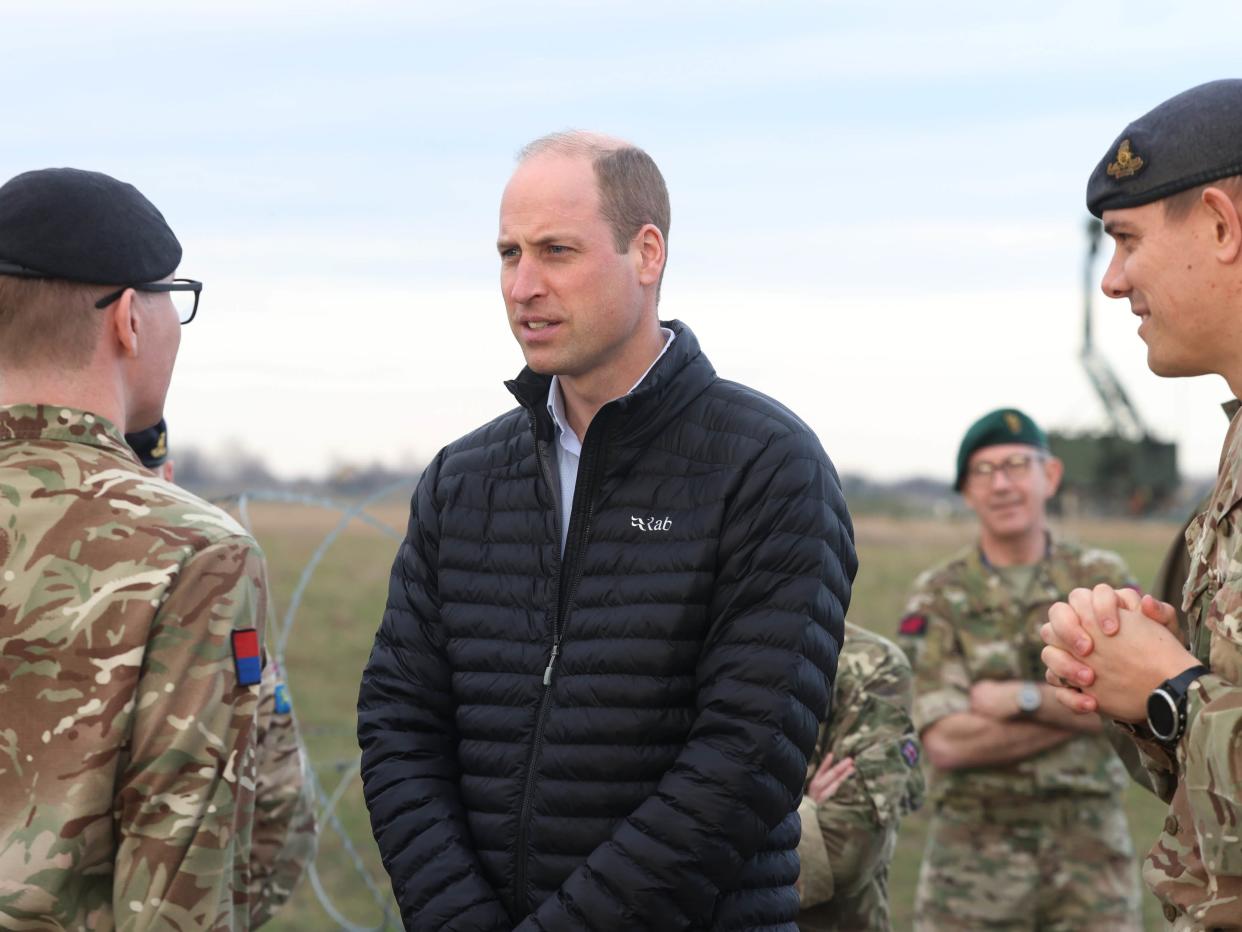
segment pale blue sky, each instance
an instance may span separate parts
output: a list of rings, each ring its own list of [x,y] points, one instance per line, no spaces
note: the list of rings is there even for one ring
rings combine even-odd
[[[1242,10],[1234,3],[1047,3],[1026,10],[989,3],[543,3],[224,3],[0,4],[5,24],[5,128],[0,175],[62,163],[107,171],[139,186],[164,211],[186,247],[182,273],[206,282],[201,315],[187,330],[168,410],[174,442],[258,450],[284,474],[320,472],[332,461],[417,460],[511,404],[500,382],[520,368],[496,285],[496,205],[517,148],[537,134],[578,125],[629,137],[649,150],[666,172],[674,206],[662,312],[692,326],[720,372],[775,395],[805,417],[842,469],[889,477],[918,473],[949,476],[959,434],[978,413],[1001,404],[1020,404],[1048,426],[1092,426],[1104,418],[1076,361],[1085,176],[1126,122],[1175,92],[1205,80],[1233,75]],[[1225,421],[1212,406],[1228,393],[1220,379],[1167,382],[1150,375],[1126,305],[1098,302],[1100,342],[1154,427],[1181,442],[1187,472],[1213,472]]]

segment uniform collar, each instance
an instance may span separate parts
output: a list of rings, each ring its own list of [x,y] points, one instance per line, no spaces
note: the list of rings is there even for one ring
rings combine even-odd
[[[83,410],[53,405],[17,404],[9,406],[0,406],[0,442],[8,440],[30,441],[37,440],[79,443],[104,449],[138,463],[136,456],[125,442],[122,432],[106,418]]]

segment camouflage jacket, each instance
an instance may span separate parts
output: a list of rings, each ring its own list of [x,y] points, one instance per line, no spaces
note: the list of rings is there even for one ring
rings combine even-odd
[[[800,810],[803,832],[799,848],[801,867],[799,886],[803,909],[797,921],[803,932],[890,930],[887,884],[888,865],[894,850],[900,818],[921,804],[925,781],[919,764],[920,748],[911,718],[912,676],[910,664],[898,646],[847,621],[834,692],[831,719],[822,725],[808,769],[808,782],[828,752],[838,761],[853,757],[856,769],[831,798],[818,805],[805,795]]]
[[[918,577],[899,629],[903,648],[914,657],[915,687],[914,719],[919,733],[948,714],[970,711],[970,686],[984,679],[1043,681],[1040,629],[1051,606],[1077,587],[1106,583],[1118,587],[1134,585],[1129,572],[1117,554],[1082,547],[1053,538],[1024,596],[1017,596],[996,571],[987,566],[978,547],[971,547]],[[1104,736],[1084,734],[1030,757],[1004,765],[931,772],[929,794],[935,802],[974,805],[980,800],[1024,802],[1061,794],[1117,794],[1126,782],[1126,771]]]
[[[252,901],[251,839],[272,832],[255,821],[260,699],[257,660],[235,663],[235,631],[238,656],[258,653],[267,606],[263,559],[253,539],[226,514],[142,469],[114,425],[88,413],[48,406],[0,407],[0,927],[35,929],[247,929],[264,907]]]
[[[1165,916],[1179,928],[1242,928],[1242,418],[1235,414],[1225,443],[1217,482],[1207,509],[1190,523],[1185,534],[1191,562],[1183,595],[1187,646],[1212,672],[1193,683],[1188,692],[1187,727],[1173,755],[1153,740],[1137,740],[1157,792],[1171,805],[1169,815],[1144,864],[1144,881],[1165,904]]]

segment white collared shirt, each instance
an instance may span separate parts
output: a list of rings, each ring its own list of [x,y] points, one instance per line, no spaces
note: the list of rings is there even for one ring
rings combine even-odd
[[[549,388],[547,406],[558,431],[558,442],[555,448],[555,457],[559,474],[561,497],[561,517],[562,557],[565,550],[583,443],[568,423],[558,376],[554,375]],[[640,386],[655,365],[666,352],[675,338],[674,332],[670,328],[660,327],[665,339],[664,345],[657,357],[626,394],[630,394]]]

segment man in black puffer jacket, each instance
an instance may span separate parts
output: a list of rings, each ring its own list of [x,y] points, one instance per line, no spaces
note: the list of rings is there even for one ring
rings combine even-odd
[[[851,525],[835,471],[811,430],[786,408],[753,390],[718,378],[688,327],[655,314],[670,215],[664,181],[647,153],[619,140],[574,131],[528,145],[502,199],[499,243],[505,306],[528,366],[508,387],[521,405],[443,449],[425,471],[413,499],[408,534],[394,562],[386,611],[362,681],[358,707],[364,788],[376,838],[408,930],[795,930],[799,799],[809,752],[829,701],[856,562]]]

